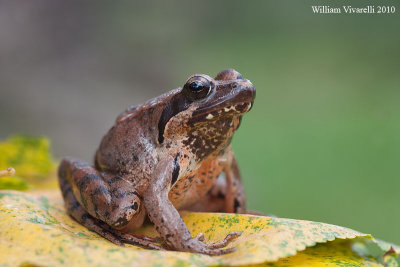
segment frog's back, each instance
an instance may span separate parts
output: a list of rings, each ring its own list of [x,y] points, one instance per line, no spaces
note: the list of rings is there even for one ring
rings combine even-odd
[[[95,164],[97,169],[113,173],[126,175],[135,180],[148,177],[158,160],[155,149],[159,144],[157,140],[158,136],[158,123],[162,112],[167,104],[169,99],[179,91],[179,88],[152,99],[143,104],[129,108],[118,116],[113,126],[103,138],[97,151],[95,157]]]

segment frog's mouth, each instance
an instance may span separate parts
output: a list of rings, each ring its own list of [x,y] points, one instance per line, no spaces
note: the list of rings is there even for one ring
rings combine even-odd
[[[239,115],[243,114],[247,112],[251,109],[252,105],[252,102],[243,102],[241,103],[237,103],[232,105],[228,105],[221,107],[217,107],[216,109],[212,110],[209,111],[206,117],[206,119],[211,119],[216,116],[232,115],[236,114]]]
[[[254,87],[250,81],[243,79],[236,82],[226,81],[217,82],[215,90],[209,97],[208,100],[205,100],[203,105],[201,105],[193,112],[191,120],[188,122],[199,122],[207,120],[212,120],[227,116],[239,116],[251,110],[252,109],[255,97],[255,91]]]
[[[245,113],[249,111],[252,108],[253,102],[241,102],[243,103],[238,103],[221,107],[219,105],[212,109],[205,110],[199,111],[200,110],[195,110],[193,114],[191,119],[189,120],[189,124],[193,123],[200,122],[215,120],[225,117],[234,116],[240,116]]]

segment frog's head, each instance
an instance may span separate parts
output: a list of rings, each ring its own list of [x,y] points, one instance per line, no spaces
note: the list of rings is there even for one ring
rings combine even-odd
[[[182,92],[194,108],[191,119],[187,122],[190,124],[198,122],[206,122],[220,119],[221,117],[234,116],[240,115],[250,110],[253,104],[255,96],[255,90],[250,80],[244,79],[240,73],[232,69],[227,69],[222,71],[213,79],[206,75],[193,75],[189,77],[184,86]]]
[[[248,80],[243,78],[240,73],[232,69],[227,69],[220,72],[214,79],[207,75],[201,74],[196,74],[189,77],[182,88],[179,89],[170,99],[168,104],[164,109],[158,124],[159,134],[158,139],[161,144],[165,138],[175,138],[179,136],[186,137],[190,135],[204,134],[205,129],[210,129],[209,134],[215,138],[220,137],[229,141],[240,122],[241,116],[251,109],[255,96],[255,90],[253,84]]]

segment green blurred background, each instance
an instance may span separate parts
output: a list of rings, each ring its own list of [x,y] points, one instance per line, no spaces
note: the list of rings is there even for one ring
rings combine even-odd
[[[250,209],[271,213],[281,217],[320,221],[350,227],[388,241],[400,243],[400,43],[398,1],[369,1],[368,4],[395,5],[398,9],[396,14],[334,15],[312,14],[311,5],[329,5],[333,7],[344,5],[365,6],[365,1],[264,1],[181,1],[158,2],[18,1],[0,1],[0,137],[4,138],[13,133],[41,134],[51,137],[56,157],[73,156],[90,161],[99,142],[118,114],[130,105],[137,104],[183,84],[188,75],[199,73],[214,75],[224,68],[235,68],[254,83],[257,91],[255,106],[246,117],[232,142],[240,164]]]

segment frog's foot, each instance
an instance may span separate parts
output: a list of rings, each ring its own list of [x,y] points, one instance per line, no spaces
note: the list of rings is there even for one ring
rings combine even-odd
[[[208,248],[213,249],[217,249],[225,247],[230,243],[237,239],[241,234],[241,232],[237,231],[233,231],[235,232],[230,232],[225,238],[225,239],[220,241],[209,244],[206,244]]]
[[[238,238],[241,234],[241,232],[236,231],[230,233],[226,236],[224,240],[209,244],[203,243],[204,239],[204,234],[200,233],[194,238],[190,241],[187,247],[189,248],[188,251],[190,252],[206,254],[212,256],[216,256],[231,253],[237,250],[236,249],[235,247],[234,247],[226,249],[220,249],[225,247]]]
[[[138,235],[129,233],[125,233],[114,229],[110,230],[114,236],[115,235],[121,242],[133,245],[138,246],[149,249],[160,250],[164,250],[166,249],[154,243],[156,243],[162,241],[159,237],[154,238],[142,235]]]

